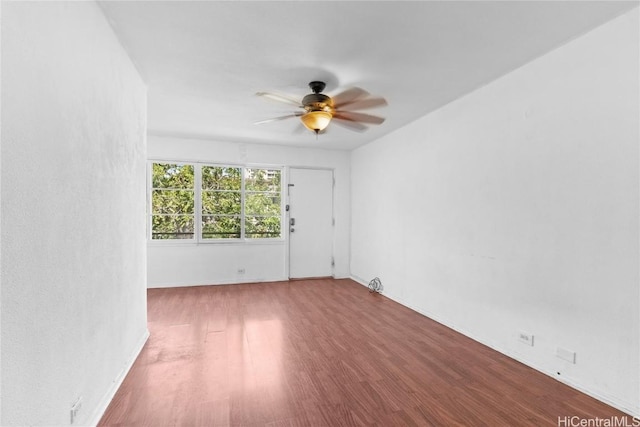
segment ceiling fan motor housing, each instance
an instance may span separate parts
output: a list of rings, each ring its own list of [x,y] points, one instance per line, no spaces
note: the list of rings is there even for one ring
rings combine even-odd
[[[302,101],[302,105],[307,112],[314,111],[320,111],[333,112],[333,103],[332,99],[328,96],[320,93],[313,93],[305,96]]]
[[[321,93],[327,85],[321,81],[313,81],[308,84],[313,93],[305,96],[302,101],[302,105],[307,112],[324,111],[324,112],[333,113],[334,106],[332,99],[328,96]]]

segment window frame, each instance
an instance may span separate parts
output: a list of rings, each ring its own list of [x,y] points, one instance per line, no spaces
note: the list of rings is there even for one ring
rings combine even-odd
[[[285,228],[286,215],[285,208],[286,204],[285,195],[286,169],[284,165],[246,164],[223,163],[166,159],[148,159],[147,166],[147,216],[146,220],[147,226],[147,242],[154,245],[215,244],[259,244],[281,242],[286,241]],[[166,164],[189,165],[194,167],[194,239],[153,239],[153,202],[152,198],[153,192],[153,164]],[[203,228],[202,196],[203,192],[202,183],[202,167],[240,168],[241,177],[240,202],[241,206],[240,213],[241,236],[237,238],[203,238],[202,234]],[[246,191],[245,186],[246,169],[276,170],[280,171],[280,188],[278,193],[280,200],[280,236],[259,238],[251,237],[246,237],[245,223],[246,219],[245,212]]]
[[[284,240],[285,222],[286,210],[284,196],[284,167],[276,168],[272,167],[254,166],[250,166],[246,166],[242,169],[241,218],[242,235],[247,240],[257,241],[270,240]],[[255,196],[260,194],[265,195],[273,194],[274,192],[280,200],[279,219],[280,217],[280,237],[274,237],[254,238],[256,237],[247,238],[247,234],[246,226],[248,217],[265,219],[266,218],[275,217],[275,215],[261,215],[251,212],[247,213],[247,196]],[[278,170],[280,173],[280,185],[279,192],[251,189],[246,189],[247,170]]]
[[[196,242],[197,238],[197,220],[198,196],[196,191],[197,179],[196,167],[194,163],[190,162],[171,160],[163,160],[159,161],[149,161],[147,171],[147,231],[148,241],[156,243],[157,242],[170,242],[174,244],[183,244]],[[194,170],[194,186],[193,190],[194,198],[193,202],[194,206],[193,218],[194,224],[193,231],[193,238],[185,239],[153,239],[153,218],[154,214],[153,209],[153,193],[156,188],[153,185],[153,163],[172,164],[183,166],[192,166]],[[169,188],[165,189],[160,188],[157,190],[172,191]],[[190,189],[182,189],[180,190],[191,191]]]
[[[198,229],[197,233],[198,241],[205,243],[224,241],[236,241],[249,240],[244,238],[244,178],[243,176],[244,166],[234,165],[226,165],[205,163],[201,163],[196,166],[195,172],[197,177],[196,181],[198,199],[197,214]],[[240,169],[241,180],[240,193],[240,211],[239,215],[240,221],[240,238],[203,238],[203,217],[205,216],[202,212],[203,190],[202,186],[203,182],[202,175],[202,167],[231,168]]]

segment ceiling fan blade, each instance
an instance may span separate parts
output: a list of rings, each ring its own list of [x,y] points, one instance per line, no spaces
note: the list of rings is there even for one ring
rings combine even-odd
[[[362,113],[352,112],[336,111],[333,117],[339,119],[355,122],[359,122],[378,125],[384,122],[385,118],[380,117]]]
[[[369,94],[368,92],[360,88],[356,87],[352,87],[336,95],[331,97],[333,101],[335,108],[339,108],[343,105],[354,102],[358,99],[368,96]]]
[[[293,105],[297,107],[302,107],[301,101],[300,101],[288,96],[269,92],[257,92],[256,95],[267,98],[272,100],[289,104]]]
[[[332,123],[336,123],[335,124],[353,131],[362,132],[366,131],[368,129],[367,126],[366,126],[361,123],[344,119],[334,116]]]
[[[304,113],[300,112],[298,112],[286,115],[268,119],[263,120],[252,123],[257,125],[261,124],[269,123],[271,122],[278,121],[293,117],[298,117],[302,115]]]
[[[361,100],[357,99],[350,102],[344,103],[340,105],[340,108],[347,106],[349,106],[349,110],[360,110],[373,108],[380,107],[388,105],[387,101],[384,98],[378,97],[374,98],[370,98]]]

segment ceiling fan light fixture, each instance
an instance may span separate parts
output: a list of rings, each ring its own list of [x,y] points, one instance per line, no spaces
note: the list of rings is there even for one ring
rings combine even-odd
[[[260,121],[254,124],[267,123],[293,117],[300,117],[302,124],[317,135],[328,127],[334,118],[338,124],[351,130],[362,132],[368,128],[363,123],[379,125],[384,122],[385,118],[343,109],[346,105],[356,110],[371,108],[388,105],[384,98],[367,98],[369,93],[357,87],[353,87],[338,94],[332,98],[322,93],[326,85],[321,81],[313,81],[308,84],[313,93],[307,94],[300,103],[292,97],[264,92],[258,92],[257,95],[294,105],[302,109],[287,115]]]
[[[329,124],[332,118],[332,114],[330,112],[322,111],[309,111],[301,116],[301,120],[304,126],[317,134],[325,129]]]

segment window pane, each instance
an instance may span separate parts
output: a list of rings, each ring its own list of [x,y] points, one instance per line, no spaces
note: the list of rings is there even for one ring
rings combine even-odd
[[[152,186],[156,188],[192,189],[194,186],[194,169],[193,165],[183,165],[159,163],[153,163],[152,180]]]
[[[194,214],[194,195],[193,191],[179,190],[153,190],[152,197],[152,214]]]
[[[209,239],[232,238],[241,238],[241,222],[239,216],[203,216],[202,221],[202,238]]]
[[[245,238],[279,238],[281,234],[281,224],[280,217],[265,217],[247,216],[245,223]]]
[[[214,214],[237,215],[241,213],[241,192],[202,191],[202,214]]]
[[[281,202],[279,193],[247,193],[245,199],[245,211],[247,215],[279,216],[281,211]]]
[[[241,168],[202,166],[202,188],[209,190],[241,190]]]
[[[194,235],[194,225],[193,216],[189,215],[152,215],[152,239],[193,239]]]
[[[276,169],[263,169],[247,168],[245,171],[245,189],[248,191],[267,191],[280,193],[280,185],[281,171]]]

